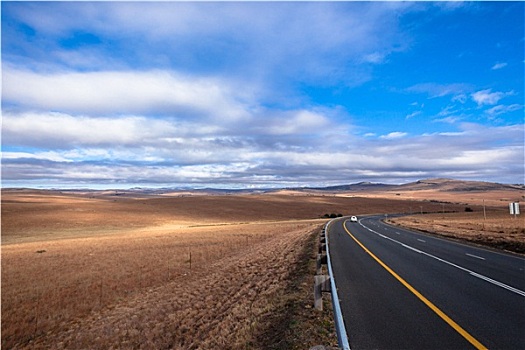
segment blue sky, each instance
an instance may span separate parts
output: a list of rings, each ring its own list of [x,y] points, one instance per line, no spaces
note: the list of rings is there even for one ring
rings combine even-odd
[[[2,187],[80,187],[109,188],[178,186],[243,188],[335,185],[362,181],[402,183],[424,178],[439,177],[512,183],[524,183],[524,2],[150,2],[2,2]]]

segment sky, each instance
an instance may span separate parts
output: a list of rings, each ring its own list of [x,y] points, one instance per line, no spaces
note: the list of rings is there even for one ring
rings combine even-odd
[[[325,186],[362,182],[405,183],[421,179],[439,177],[507,183],[524,183],[524,2],[23,2],[1,2],[2,117],[2,187],[71,188],[191,187],[246,188]]]

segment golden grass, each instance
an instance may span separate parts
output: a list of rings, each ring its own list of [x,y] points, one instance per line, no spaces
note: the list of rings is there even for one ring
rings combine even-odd
[[[325,220],[319,219],[326,213],[355,215],[417,211],[422,205],[425,211],[439,212],[443,206],[429,197],[424,201],[401,198],[395,194],[387,198],[375,198],[294,194],[177,197],[115,196],[113,192],[64,193],[27,190],[2,191],[2,347],[7,349],[114,348],[228,349],[301,348],[288,339],[294,339],[306,348],[334,335],[319,336],[332,325],[310,308],[311,286],[297,272],[306,245]],[[463,213],[465,203],[448,203],[445,210],[457,210],[457,217],[464,215],[464,225],[472,225],[475,213]],[[313,330],[298,332],[289,310],[302,317]],[[441,213],[414,217],[427,226],[437,225]],[[523,231],[503,228],[506,238],[523,241]],[[503,229],[486,224],[485,230],[494,234]],[[284,331],[277,329],[270,320],[284,327]],[[447,216],[442,228],[453,221]],[[458,219],[457,226],[462,228],[463,223]]]
[[[330,195],[286,195],[280,194],[258,195],[202,196],[176,197],[145,197],[117,196],[97,193],[79,194],[63,193],[56,191],[45,192],[30,190],[3,190],[2,195],[2,244],[16,243],[68,238],[89,237],[119,233],[125,230],[170,225],[186,226],[207,224],[296,220],[321,218],[326,213],[341,213],[345,215],[355,215],[383,213],[408,212],[410,208],[415,208],[423,205],[425,211],[437,211],[442,207],[435,203],[389,198],[338,197]],[[451,208],[464,209],[462,205],[451,205]]]
[[[187,228],[178,230],[159,228],[114,236],[4,245],[2,255],[2,345],[8,348],[60,348],[60,341],[65,348],[104,347],[111,345],[152,348],[176,347],[191,348],[211,348],[205,345],[217,336],[214,332],[222,332],[219,338],[229,342],[233,348],[239,347],[228,338],[228,334],[243,342],[247,339],[239,334],[248,332],[257,316],[267,311],[268,301],[264,299],[274,293],[284,279],[303,241],[319,223],[252,224]],[[94,339],[92,327],[108,327],[114,331],[95,330],[98,339]],[[82,325],[72,330],[72,323],[75,319]],[[168,332],[165,327],[175,327]]]
[[[327,212],[348,210],[352,203],[346,200],[320,200],[321,204],[298,201],[287,197],[227,196],[190,198],[126,198],[31,191],[4,191],[2,198],[2,347],[7,348],[101,348],[121,347],[166,348],[245,348],[247,344],[258,344],[257,339],[265,339],[263,325],[268,326],[263,320],[276,316],[273,308],[279,294],[289,283],[289,274],[293,272],[306,240],[325,220],[304,220]]]
[[[522,216],[515,218],[509,214],[508,208],[488,208],[484,215],[482,207],[476,207],[474,212],[440,213],[409,216],[391,219],[388,221],[391,223],[440,235],[447,237],[469,241],[475,243],[520,253],[525,253],[525,223]]]

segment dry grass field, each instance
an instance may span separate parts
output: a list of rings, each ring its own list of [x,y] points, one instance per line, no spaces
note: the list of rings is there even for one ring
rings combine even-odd
[[[183,349],[244,348],[252,342],[262,318],[273,310],[276,297],[294,269],[305,242],[320,224],[313,223],[287,224],[214,226],[186,229],[179,232],[167,229],[133,233],[106,238],[85,238],[33,243],[15,244],[4,247],[3,258],[2,332],[4,345],[8,348],[111,348],[179,348]]]
[[[319,321],[320,315],[310,308],[312,275],[291,291],[289,284],[301,278],[291,278],[301,263],[311,262],[314,245],[305,255],[304,248],[318,233],[326,219],[318,219],[327,213],[358,214],[377,206],[379,211],[397,207],[391,203],[381,204],[376,200],[301,195],[189,196],[124,196],[113,193],[65,193],[44,191],[15,190],[2,193],[2,348],[160,348],[207,349],[271,348],[271,342],[288,344],[283,348],[334,341],[334,334],[327,334],[327,321]],[[274,336],[286,331],[274,327],[266,321],[290,315],[287,297],[304,290],[298,311],[308,310],[301,323],[319,329],[297,332],[297,320],[288,320],[296,328],[285,337]]]
[[[408,211],[411,205],[415,207],[419,203],[395,199],[387,200],[372,198],[346,197],[300,194],[295,195],[283,193],[263,195],[181,196],[150,196],[119,195],[105,192],[67,193],[51,191],[12,190],[2,192],[2,244],[42,241],[71,238],[106,236],[143,228],[170,226],[174,228],[182,228],[200,225],[214,225],[238,223],[298,220],[322,218],[325,213],[341,213],[347,215],[356,215],[368,213],[391,213],[397,210]],[[424,209],[437,210],[439,206],[427,202]]]
[[[508,208],[490,208],[483,213],[483,209],[478,207],[472,212],[446,213],[437,213],[426,215],[407,216],[388,220],[391,223],[439,235],[450,238],[464,240],[474,243],[504,250],[525,254],[525,223],[522,217],[515,218],[509,214]]]
[[[88,348],[199,349],[304,349],[317,344],[335,345],[331,314],[313,310],[311,292],[318,232],[326,220],[321,217],[328,213],[351,215],[408,212],[423,207],[425,212],[437,213],[408,217],[403,224],[425,223],[416,228],[426,230],[464,230],[463,224],[487,239],[524,241],[523,220],[517,219],[507,226],[495,222],[505,213],[500,201],[493,199],[498,206],[489,208],[484,228],[480,231],[471,220],[480,213],[479,206],[460,199],[446,205],[446,210],[457,212],[442,214],[443,204],[430,195],[424,199],[395,194],[362,194],[328,195],[288,192],[270,194],[181,196],[177,195],[153,196],[111,192],[69,192],[22,190],[3,190],[2,198],[2,349],[84,349]],[[463,212],[467,204],[476,210],[472,213]]]

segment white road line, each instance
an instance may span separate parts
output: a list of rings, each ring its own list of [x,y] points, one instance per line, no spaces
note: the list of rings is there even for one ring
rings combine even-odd
[[[464,267],[460,266],[448,261],[438,257],[405,244],[394,239],[381,234],[378,232],[373,230],[359,222],[359,224],[369,231],[374,233],[382,237],[390,240],[408,249],[418,253],[423,254],[429,257],[449,265],[463,271],[468,273],[473,276],[481,279],[495,285],[525,297],[525,291],[521,290],[492,279],[486,276],[479,274]]]
[[[492,279],[488,277],[472,272],[471,275],[501,287],[518,294],[525,296],[525,293],[522,291],[518,289],[507,285],[498,281]]]
[[[482,260],[486,260],[485,258],[475,255],[467,253],[465,254],[468,256]]]
[[[421,239],[416,239],[421,242],[426,243],[426,241]]]

